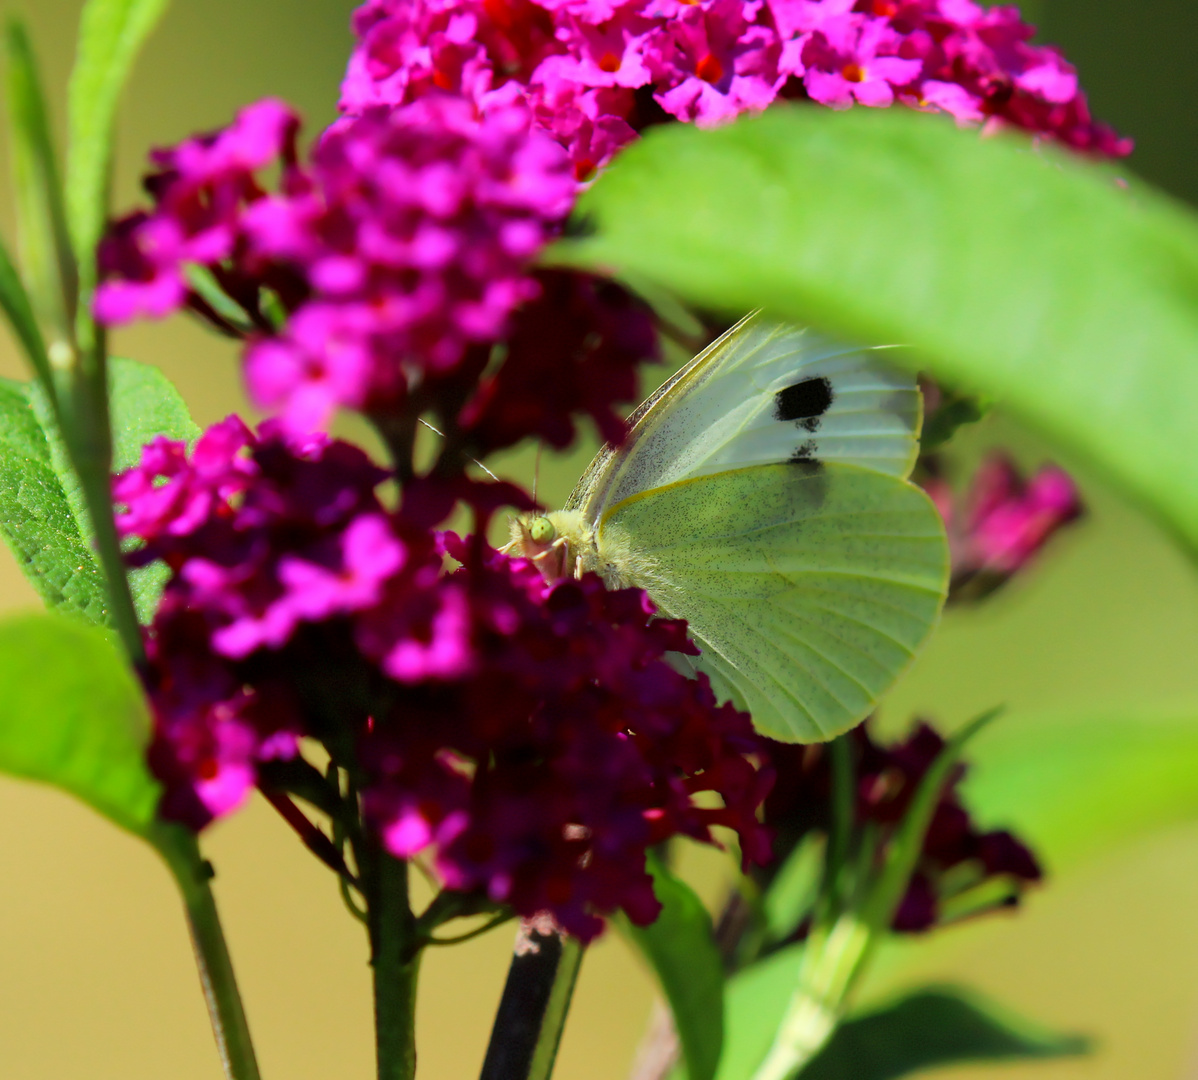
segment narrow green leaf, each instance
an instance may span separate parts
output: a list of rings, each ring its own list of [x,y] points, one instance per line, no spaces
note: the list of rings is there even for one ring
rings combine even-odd
[[[823,1051],[799,1074],[799,1080],[891,1080],[936,1067],[967,1063],[1045,1059],[1086,1053],[1090,1044],[1084,1037],[1055,1033],[1005,1011],[973,992],[953,987],[928,987],[887,1006],[850,1019],[841,1024]]]
[[[88,0],[82,10],[76,60],[69,84],[69,134],[66,189],[67,213],[71,237],[81,270],[82,294],[87,301],[95,285],[95,249],[106,225],[114,124],[119,98],[140,47],[167,7],[168,0]]]
[[[78,616],[100,627],[109,624],[106,584],[88,544],[84,541],[53,462],[45,434],[31,406],[26,385],[6,381],[0,385],[0,531],[24,572],[48,606]]]
[[[771,943],[785,940],[811,912],[818,897],[826,846],[823,836],[813,830],[799,842],[779,868],[761,902],[766,925],[766,940]]]
[[[690,300],[737,315],[756,306],[855,340],[912,345],[912,355],[895,359],[925,367],[948,385],[989,395],[1059,442],[1092,459],[1193,545],[1198,545],[1198,426],[1191,415],[1198,388],[1198,227],[1194,212],[1137,183],[1131,192],[1118,185],[1110,171],[1018,136],[982,139],[942,118],[902,109],[832,111],[793,105],[705,132],[688,125],[660,125],[625,151],[580,200],[579,213],[592,236],[559,245],[553,258],[650,278]]]
[[[14,190],[16,198],[20,246],[19,253],[25,279],[34,308],[51,336],[50,354],[60,347],[70,360],[77,290],[76,266],[68,235],[59,176],[43,90],[31,44],[22,23],[10,19],[5,31],[6,95],[9,117]]]
[[[711,1080],[717,1073],[724,1037],[724,975],[720,955],[714,941],[710,916],[693,890],[657,860],[650,857],[648,864],[662,911],[657,920],[646,927],[637,927],[623,919],[621,924],[627,936],[637,946],[655,972],[670,1007],[683,1052],[689,1080]]]
[[[143,833],[153,821],[159,790],[144,761],[150,726],[140,687],[117,648],[103,631],[49,614],[23,614],[0,621],[0,770],[16,776],[50,783],[74,795],[116,823],[136,833]]]
[[[953,733],[923,776],[893,837],[888,844],[880,877],[865,903],[862,912],[863,920],[873,927],[875,938],[892,924],[897,907],[906,891],[922,850],[927,831],[947,781],[966,743],[987,726],[1002,710],[997,708],[980,715]]]
[[[51,378],[50,368],[43,337],[38,327],[28,295],[5,246],[0,243],[0,305],[8,319],[11,328],[24,350],[36,377],[49,387]]]

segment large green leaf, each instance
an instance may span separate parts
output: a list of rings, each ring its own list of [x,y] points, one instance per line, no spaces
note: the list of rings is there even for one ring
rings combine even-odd
[[[1033,713],[1002,718],[978,737],[967,756],[972,765],[962,787],[964,803],[985,827],[1009,827],[1025,839],[1044,860],[1050,873],[1070,869],[1086,858],[1155,829],[1198,818],[1198,711],[1137,708],[1101,713]]]
[[[57,428],[52,406],[42,386],[11,383],[0,384],[0,531],[47,605],[80,615],[98,625],[111,626],[105,582],[93,554],[90,522],[80,487]],[[142,447],[159,434],[192,443],[199,433],[179,393],[156,367],[117,357],[110,362],[108,372],[115,472],[137,463]],[[164,565],[156,563],[130,572],[130,585],[141,622],[150,621],[168,573]]]
[[[71,237],[80,262],[85,297],[95,282],[94,251],[106,224],[114,123],[120,95],[141,46],[166,9],[170,0],[88,0],[82,11],[75,64],[69,85],[69,136],[66,185],[66,205]]]
[[[716,1074],[724,1037],[724,975],[720,955],[714,941],[710,916],[693,890],[657,860],[650,857],[648,867],[654,879],[654,890],[663,910],[655,922],[646,927],[637,927],[625,920],[620,923],[628,937],[638,947],[655,972],[670,1007],[683,1052],[689,1080],[711,1080]]]
[[[1107,170],[1016,135],[984,139],[941,118],[898,109],[833,111],[807,106],[786,106],[711,131],[663,124],[624,152],[581,199],[578,213],[591,236],[558,246],[556,258],[648,278],[688,299],[736,315],[756,306],[861,341],[912,345],[909,359],[954,387],[991,396],[1052,437],[1091,458],[1189,540],[1198,545],[1198,428],[1192,412],[1198,397],[1198,224],[1190,211],[1139,184],[1129,191]]]
[[[149,735],[149,722],[140,687],[117,648],[103,631],[49,614],[23,614],[0,621],[0,770],[16,776],[50,783],[73,794],[116,823],[138,834],[150,828],[158,798],[158,785],[147,769],[144,751]]]
[[[109,362],[109,385],[113,448],[113,472],[118,473],[138,464],[142,448],[160,434],[192,445],[201,432],[193,420],[180,393],[156,366],[124,358],[112,358]]]
[[[847,1020],[840,1026],[822,1052],[801,1071],[799,1080],[893,1080],[932,1067],[968,1063],[1052,1058],[1085,1053],[1089,1042],[1083,1037],[1054,1033],[997,1007],[977,994],[957,988],[924,988],[885,1007]]]
[[[118,473],[138,463],[143,447],[159,435],[193,444],[200,432],[179,392],[157,367],[124,358],[114,358],[109,361],[108,370],[113,447],[113,472]],[[139,621],[144,624],[152,619],[169,573],[164,563],[158,561],[129,572],[129,583]]]
[[[88,544],[83,540],[60,479],[53,466],[47,440],[28,399],[27,386],[6,381],[0,385],[0,531],[22,569],[48,606],[82,617],[93,624],[109,624],[106,584]]]

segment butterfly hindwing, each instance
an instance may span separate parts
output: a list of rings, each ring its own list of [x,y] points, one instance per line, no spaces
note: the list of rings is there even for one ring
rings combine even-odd
[[[859,466],[832,463],[822,467],[799,463],[750,467],[684,480],[630,496],[603,513],[596,538],[600,556],[624,567],[627,580],[646,589],[665,614],[686,619],[703,652],[696,665],[708,673],[718,694],[750,711],[759,730],[788,742],[828,739],[860,721],[907,666],[937,621],[947,581],[947,555],[940,515],[921,490],[900,479]]]

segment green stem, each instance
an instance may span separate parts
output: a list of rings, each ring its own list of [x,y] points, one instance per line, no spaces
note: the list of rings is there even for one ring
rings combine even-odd
[[[113,622],[132,664],[140,670],[145,662],[144,646],[113,517],[111,490],[111,441],[105,367],[102,351],[86,367],[78,363],[58,381],[58,394],[60,426],[71,462],[78,476],[92,529],[97,555],[107,582]]]
[[[202,858],[194,835],[179,826],[156,823],[147,837],[167,862],[182,894],[199,975],[226,1080],[260,1080],[260,1075],[229,952],[210,885],[212,867]]]
[[[846,1001],[869,954],[872,935],[871,928],[850,913],[843,916],[826,931],[816,930],[806,945],[796,987],[766,1058],[754,1074],[752,1080],[791,1080],[826,1045],[842,1016]]]
[[[377,850],[373,855],[369,887],[369,928],[372,950],[371,962],[374,974],[376,1037],[378,1080],[413,1080],[416,1068],[415,1019],[416,991],[420,952],[415,943],[415,922],[409,900],[407,863]]]

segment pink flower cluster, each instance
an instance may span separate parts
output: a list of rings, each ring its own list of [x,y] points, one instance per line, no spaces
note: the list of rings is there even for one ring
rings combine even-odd
[[[1034,32],[1014,7],[985,8],[969,0],[575,0],[369,0],[355,13],[354,26],[361,42],[350,62],[342,92],[342,108],[353,115],[376,105],[396,106],[440,92],[472,100],[482,111],[517,99],[527,103],[540,126],[568,148],[577,178],[584,181],[647,125],[672,118],[710,126],[784,98],[807,98],[832,107],[905,105],[948,112],[961,123],[1006,123],[1057,139],[1077,149],[1114,156],[1129,154],[1132,145],[1092,119],[1072,66],[1054,48],[1029,44]]]
[[[915,872],[894,916],[893,930],[906,933],[925,931],[944,920],[1017,903],[1024,887],[1041,879],[1042,871],[1028,847],[1006,830],[983,831],[973,822],[956,789],[966,770],[960,765],[944,790],[931,820]],[[906,739],[886,747],[874,741],[865,723],[849,733],[855,781],[854,836],[872,831],[882,851],[906,815],[922,778],[945,747],[944,739],[926,723],[920,723]],[[765,802],[764,820],[777,830],[774,867],[780,865],[790,850],[811,830],[829,831],[832,801],[832,767],[824,746],[796,746],[770,743],[770,755],[778,774],[778,783]],[[769,868],[758,875],[769,878]]]
[[[272,423],[255,435],[234,417],[207,430],[190,456],[182,444],[159,438],[115,484],[121,534],[144,541],[133,561],[161,559],[174,571],[148,635],[148,686],[157,719],[151,762],[166,789],[161,812],[198,828],[239,805],[267,762],[296,755],[299,735],[317,736],[357,782],[368,819],[392,854],[407,858],[427,853],[447,888],[480,892],[526,916],[547,909],[571,932],[588,939],[603,926],[598,914],[621,908],[637,923],[651,922],[659,910],[644,863],[647,848],[680,833],[712,843],[715,825],[735,830],[746,859],[768,858],[770,838],[755,816],[773,775],[753,758],[761,746],[746,715],[717,704],[706,679],[688,680],[664,661],[669,652],[693,652],[684,623],[654,618],[652,605],[640,590],[607,591],[595,575],[548,585],[530,562],[501,556],[480,539],[488,511],[500,502],[521,503],[521,493],[501,485],[411,483],[396,511],[385,510],[374,491],[386,475],[353,446],[321,436],[298,439]],[[430,529],[458,496],[477,507],[479,535],[466,540]]]
[[[234,330],[193,294],[185,275],[188,264],[213,267],[226,293],[242,304],[244,314],[265,331],[270,325],[259,312],[258,289],[264,283],[290,296],[296,287],[278,278],[262,281],[267,270],[249,249],[240,221],[245,207],[266,195],[256,175],[276,163],[281,166],[279,188],[288,194],[308,191],[309,181],[297,165],[296,138],[300,122],[293,112],[280,101],[266,100],[242,110],[234,124],[214,134],[194,137],[172,148],[153,151],[151,158],[158,170],[147,177],[144,185],[157,203],[153,212],[138,211],[114,223],[99,250],[100,269],[106,277],[96,293],[95,314],[102,323],[115,326],[141,317],[160,318],[178,309],[190,301],[225,329]]]
[[[983,462],[962,505],[947,481],[935,476],[922,483],[945,519],[952,561],[951,598],[978,598],[989,594],[1026,566],[1060,529],[1077,520],[1084,511],[1075,482],[1063,469],[1048,466],[1026,481],[1012,461],[1005,455],[995,454]]]
[[[489,361],[491,347],[511,329],[514,311],[539,298],[542,287],[527,265],[570,210],[575,188],[564,151],[531,124],[523,105],[495,106],[481,119],[465,100],[437,95],[395,110],[379,109],[334,125],[321,139],[307,168],[298,165],[294,145],[298,121],[282,104],[267,100],[244,109],[230,128],[155,155],[162,170],[147,181],[158,207],[118,222],[100,253],[106,277],[97,294],[96,314],[108,324],[164,314],[187,302],[228,332],[250,334],[244,368],[252,398],[298,433],[324,426],[338,407],[391,415],[403,410],[410,386],[453,376],[473,380]],[[595,415],[609,435],[611,405],[619,393],[630,399],[635,364],[654,354],[655,344],[648,319],[629,303],[608,297],[621,310],[622,328],[608,318],[612,335],[634,342],[634,353],[605,354],[612,366],[626,369],[615,387],[586,394],[578,407]],[[241,310],[236,323],[215,307],[185,277],[189,263],[203,267]],[[542,426],[574,428],[557,400],[545,405],[521,438]],[[278,160],[282,166],[279,190],[267,192],[257,176]],[[467,423],[480,424],[483,405],[474,403]],[[512,368],[542,363],[515,353]],[[287,320],[276,326],[279,306]],[[581,277],[572,288],[587,291]]]

